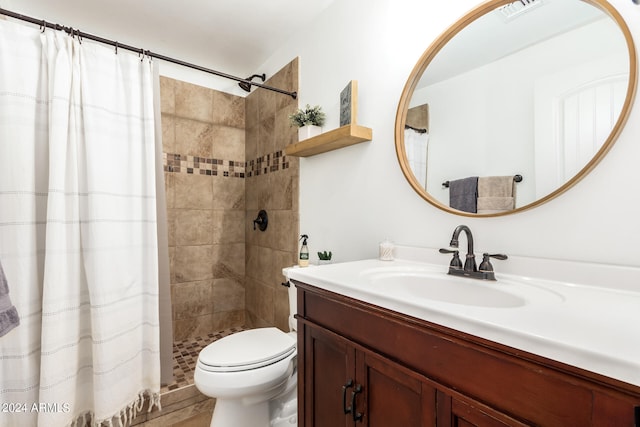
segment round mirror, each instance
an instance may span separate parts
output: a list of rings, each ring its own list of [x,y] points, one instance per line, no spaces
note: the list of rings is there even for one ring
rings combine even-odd
[[[499,216],[525,210],[550,200],[570,188],[595,166],[612,146],[627,119],[634,97],[637,80],[637,63],[635,50],[629,29],[617,11],[605,0],[528,0],[514,1],[495,0],[483,4],[462,18],[437,39],[422,56],[411,74],[400,99],[395,128],[396,151],[403,173],[416,192],[433,205],[449,212],[466,216]]]

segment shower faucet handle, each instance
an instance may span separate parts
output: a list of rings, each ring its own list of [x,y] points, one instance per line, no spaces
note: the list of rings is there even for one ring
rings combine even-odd
[[[264,210],[260,210],[257,217],[253,222],[253,230],[256,230],[256,226],[261,230],[259,231],[264,231],[267,229],[268,223],[268,216],[266,211]]]

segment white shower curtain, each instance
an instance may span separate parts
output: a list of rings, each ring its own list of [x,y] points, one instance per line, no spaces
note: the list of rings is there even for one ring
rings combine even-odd
[[[114,49],[69,37],[65,33],[34,28],[0,19],[0,254],[12,300],[20,316],[21,324],[0,339],[0,402],[9,404],[0,415],[0,426],[124,425],[141,408],[144,398],[159,406],[160,389],[154,114],[152,68],[149,60],[127,52],[114,53]]]

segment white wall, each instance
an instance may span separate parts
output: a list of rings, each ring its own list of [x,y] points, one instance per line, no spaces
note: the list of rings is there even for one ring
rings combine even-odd
[[[465,223],[473,230],[478,254],[487,251],[527,256],[640,266],[640,180],[636,173],[640,159],[640,109],[635,105],[627,124],[614,147],[596,169],[567,193],[535,209],[504,217],[490,218],[467,218],[446,213],[427,203],[411,189],[398,166],[394,146],[394,127],[397,104],[405,83],[414,65],[428,45],[452,23],[482,1],[476,0],[441,1],[437,0],[352,0],[335,2],[316,22],[277,51],[262,68],[271,73],[296,56],[300,56],[300,104],[322,105],[327,113],[326,129],[336,128],[339,122],[338,101],[340,92],[352,78],[359,81],[359,104],[358,123],[373,128],[373,141],[301,160],[300,205],[300,231],[310,235],[311,250],[333,250],[337,262],[376,256],[378,242],[387,237],[399,244],[434,247],[447,246],[454,226]],[[627,0],[609,0],[626,19],[636,41],[640,43],[640,7]]]

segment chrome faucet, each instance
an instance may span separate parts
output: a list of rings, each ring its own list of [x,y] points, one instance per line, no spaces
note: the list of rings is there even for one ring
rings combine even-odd
[[[478,269],[475,258],[472,233],[469,227],[465,225],[458,225],[454,231],[450,243],[450,248],[456,249],[439,249],[440,253],[454,254],[449,266],[449,274],[486,280],[496,280],[492,264],[491,265],[490,258],[504,260],[508,259],[507,255],[501,254],[492,254],[484,253],[482,261]],[[463,266],[459,256],[459,250],[457,249],[459,245],[459,235],[464,230],[467,240],[467,252]]]

